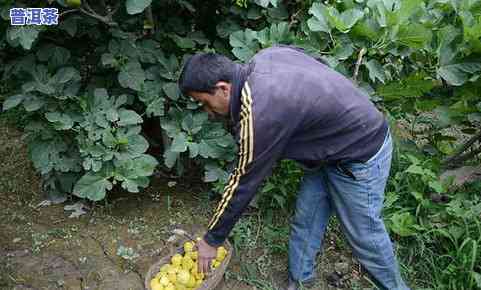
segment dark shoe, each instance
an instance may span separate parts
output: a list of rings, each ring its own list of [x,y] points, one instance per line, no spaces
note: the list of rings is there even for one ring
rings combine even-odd
[[[286,289],[287,290],[301,290],[310,288],[314,286],[316,281],[317,281],[318,277],[317,276],[302,282],[298,282],[293,280],[290,278],[289,277],[288,285]]]

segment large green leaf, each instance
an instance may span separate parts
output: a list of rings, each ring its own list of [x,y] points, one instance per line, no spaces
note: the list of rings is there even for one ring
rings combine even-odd
[[[43,46],[37,51],[37,56],[40,61],[47,62],[54,67],[59,67],[67,63],[67,62],[70,58],[71,55],[69,50],[65,48],[55,45],[51,44],[47,44]]]
[[[109,180],[110,176],[106,176],[103,172],[88,172],[83,176],[81,177],[75,185],[72,193],[79,197],[83,198],[87,198],[91,200],[96,201],[102,200],[105,196],[107,190],[111,190],[113,186]]]
[[[170,83],[165,83],[162,87],[162,88],[165,93],[171,100],[176,101],[180,96],[180,91],[177,84],[173,82],[168,82]]]
[[[72,128],[74,123],[73,122],[72,118],[67,114],[58,112],[51,112],[45,114],[46,119],[53,124],[56,130],[67,130]]]
[[[444,79],[448,84],[456,86],[460,86],[468,81],[471,74],[477,73],[481,71],[481,63],[469,62],[462,63],[447,65],[443,66],[438,69],[438,73],[440,77]]]
[[[120,109],[118,112],[118,118],[119,116],[118,124],[119,126],[123,126],[134,125],[139,124],[143,122],[142,117],[134,111],[125,109]]]
[[[137,14],[142,12],[151,4],[152,0],[128,0],[126,1],[126,5],[127,13],[130,14]]]
[[[346,34],[364,15],[363,11],[355,8],[350,9],[346,10],[341,13],[335,8],[331,6],[327,7],[328,14],[327,14],[330,24],[335,27],[340,31]]]
[[[325,5],[322,4],[315,1],[309,10],[309,14],[313,15],[314,16],[309,19],[308,18],[307,24],[310,30],[315,31],[330,32],[330,29],[327,17],[328,12]]]
[[[369,77],[371,81],[376,82],[376,80],[381,81],[379,82],[384,83],[386,79],[386,76],[384,72],[384,69],[380,63],[375,59],[371,59],[364,64],[367,68],[369,72]]]
[[[272,6],[277,7],[278,3],[279,0],[254,0],[254,4],[255,3],[260,6],[266,8],[270,5],[268,4],[272,4]]]
[[[432,32],[421,24],[414,23],[400,26],[397,36],[397,40],[400,44],[416,49],[422,49],[431,42],[432,36]]]
[[[3,110],[5,111],[15,107],[19,105],[26,97],[26,96],[22,94],[19,94],[8,97],[4,102],[3,105]]]
[[[170,150],[174,152],[178,152],[178,153],[187,151],[187,137],[185,133],[181,132],[175,136],[173,140],[171,145]]]
[[[25,50],[30,50],[34,42],[37,38],[40,31],[40,28],[36,26],[32,26],[12,26],[8,28],[7,33],[7,39],[12,46],[15,46],[18,42]]]
[[[233,48],[232,53],[238,58],[243,61],[247,61],[256,53],[259,48],[259,45],[257,41],[257,33],[249,28],[244,31],[238,31],[230,35],[229,42]]]
[[[416,222],[415,218],[409,213],[407,212],[403,212],[405,213],[396,213],[392,216],[390,220],[392,224],[390,229],[400,236],[404,237],[411,236],[415,234],[415,230],[414,226]]]
[[[125,88],[130,88],[137,91],[140,91],[144,82],[146,78],[145,73],[141,66],[139,62],[135,61],[132,61],[123,66],[118,76],[118,80],[121,86]]]

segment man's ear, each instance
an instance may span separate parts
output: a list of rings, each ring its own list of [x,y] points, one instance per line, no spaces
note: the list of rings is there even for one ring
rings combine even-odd
[[[225,94],[230,95],[231,88],[231,84],[228,82],[222,81],[218,81],[216,84],[216,88],[221,89]]]

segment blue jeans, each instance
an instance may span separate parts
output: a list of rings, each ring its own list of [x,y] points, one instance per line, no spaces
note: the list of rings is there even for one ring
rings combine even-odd
[[[302,283],[310,280],[315,277],[314,268],[315,258],[321,247],[325,230],[332,212],[336,214],[339,220],[343,231],[356,257],[373,277],[380,288],[392,290],[409,289],[401,278],[399,268],[394,253],[392,244],[381,217],[384,197],[384,191],[389,174],[391,164],[392,148],[392,136],[388,133],[382,146],[378,152],[365,163],[348,163],[343,165],[344,169],[336,165],[327,165],[318,170],[305,172],[297,199],[295,214],[292,221],[289,245],[289,279]]]

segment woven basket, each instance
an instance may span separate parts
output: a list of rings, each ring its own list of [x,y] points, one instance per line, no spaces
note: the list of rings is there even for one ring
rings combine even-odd
[[[170,252],[168,255],[163,257],[157,262],[150,267],[145,277],[145,289],[152,290],[150,286],[150,282],[160,270],[163,265],[170,263],[172,256],[177,253],[184,254],[183,245],[184,241],[193,240],[192,237],[182,230],[173,230],[174,235],[167,241],[170,247]],[[214,290],[217,286],[222,280],[227,267],[232,257],[233,249],[232,245],[226,240],[224,247],[226,248],[227,252],[225,259],[222,262],[213,272],[207,274],[205,279],[203,282],[196,290]],[[175,245],[176,242],[179,245]]]

